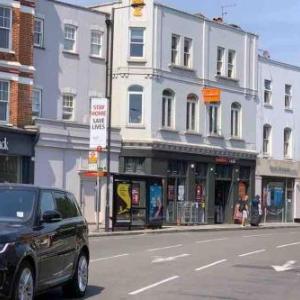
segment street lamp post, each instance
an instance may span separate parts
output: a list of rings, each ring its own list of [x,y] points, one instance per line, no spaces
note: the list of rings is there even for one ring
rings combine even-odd
[[[110,189],[111,171],[110,167],[111,157],[111,117],[112,97],[113,75],[113,69],[114,47],[114,30],[115,12],[117,9],[132,8],[143,8],[146,4],[142,1],[138,1],[126,6],[116,7],[112,7],[112,15],[111,19],[106,19],[106,24],[108,29],[110,26],[110,42],[108,37],[107,50],[107,60],[106,97],[108,100],[108,113],[107,136],[107,175],[106,194],[105,217],[105,232],[109,231],[109,225],[110,203]],[[110,45],[110,55],[109,52],[109,43]]]

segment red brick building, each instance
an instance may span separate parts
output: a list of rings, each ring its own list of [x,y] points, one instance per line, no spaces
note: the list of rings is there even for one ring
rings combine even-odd
[[[35,0],[0,0],[0,182],[6,181],[13,182],[29,182],[30,172],[30,166],[33,159],[33,145],[34,135],[24,128],[32,123],[32,90],[34,69],[33,64],[33,44],[34,14]]]

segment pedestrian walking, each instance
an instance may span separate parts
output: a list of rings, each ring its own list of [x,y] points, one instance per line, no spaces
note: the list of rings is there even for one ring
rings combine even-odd
[[[244,198],[242,198],[239,202],[239,210],[242,215],[242,222],[241,226],[244,227],[246,226],[246,221],[247,223],[249,209],[248,208],[248,195],[245,195]]]

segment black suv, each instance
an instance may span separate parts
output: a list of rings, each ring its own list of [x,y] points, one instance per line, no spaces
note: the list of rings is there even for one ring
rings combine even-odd
[[[88,245],[88,227],[75,198],[72,194],[62,190],[23,185],[0,184],[0,298],[5,298],[17,300],[31,300],[38,294],[56,286],[62,286],[65,295],[69,297],[80,297],[84,296],[88,283],[89,250]]]

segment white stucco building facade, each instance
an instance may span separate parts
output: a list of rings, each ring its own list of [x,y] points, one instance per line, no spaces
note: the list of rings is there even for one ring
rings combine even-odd
[[[115,5],[113,78],[112,117],[113,126],[121,128],[122,146],[120,161],[120,172],[129,175],[158,176],[162,178],[162,187],[166,222],[177,223],[181,220],[178,210],[185,203],[191,203],[197,207],[202,207],[205,215],[203,222],[214,223],[231,222],[235,203],[239,196],[239,192],[254,195],[254,179],[256,155],[256,127],[253,121],[257,112],[257,36],[232,25],[224,24],[220,20],[212,21],[201,15],[192,15],[148,0],[142,11],[142,16],[134,16],[129,1],[121,1]],[[213,88],[222,94],[215,103],[207,103],[202,96],[205,88]],[[101,5],[93,9],[109,12],[110,5]]]
[[[257,145],[259,152],[256,171],[256,192],[261,195],[264,202],[266,221],[283,222],[290,222],[294,220],[299,220],[300,216],[300,202],[299,204],[300,190],[299,182],[300,174],[300,144],[298,139],[300,127],[299,119],[300,117],[299,103],[300,91],[299,87],[300,73],[300,68],[295,66],[275,61],[267,57],[260,56],[258,65],[259,99],[257,109]]]
[[[37,0],[36,7],[34,63],[35,68],[34,91],[33,97],[34,105],[35,123],[39,132],[39,139],[35,148],[35,184],[39,185],[62,188],[73,192],[80,203],[88,222],[95,223],[95,205],[96,177],[85,177],[85,172],[88,168],[89,143],[90,101],[92,97],[105,97],[106,79],[106,57],[107,41],[106,14],[78,6],[51,0]],[[118,130],[113,130],[112,137],[112,172],[117,172],[121,142]],[[106,198],[106,178],[102,178],[101,183],[101,212],[100,221],[104,222],[104,210]]]

